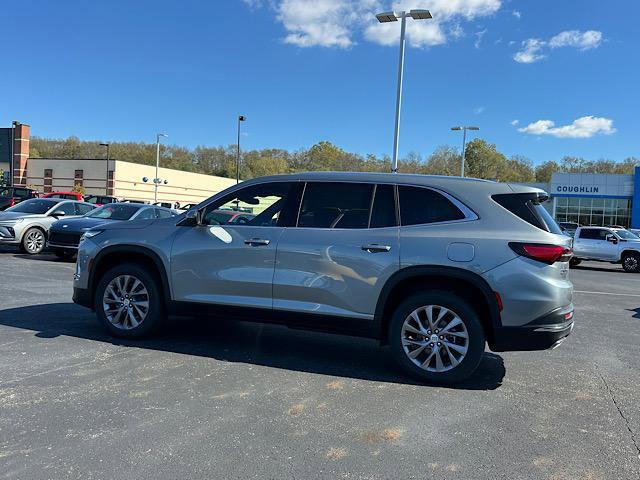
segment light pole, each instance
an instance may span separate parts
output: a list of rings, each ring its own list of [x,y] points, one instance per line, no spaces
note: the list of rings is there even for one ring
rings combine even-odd
[[[461,177],[465,177],[465,167],[466,145],[466,137],[467,131],[478,131],[480,127],[470,126],[458,126],[450,128],[453,131],[463,131],[463,142],[462,146],[461,165]]]
[[[14,175],[15,169],[14,171],[15,151],[15,131],[16,127],[21,125],[20,121],[12,120],[11,140],[11,144],[10,149],[11,147],[10,170],[10,181],[9,186],[15,185],[14,179]]]
[[[242,115],[238,115],[237,137],[237,148],[236,171],[236,177],[237,185],[239,182],[239,177],[240,157],[240,123],[246,121],[246,116]]]
[[[402,93],[403,76],[406,21],[407,15],[416,20],[424,20],[433,18],[430,11],[422,9],[415,9],[408,12],[403,11],[399,13],[393,12],[386,12],[375,15],[380,23],[387,23],[401,20],[400,51],[399,58],[396,106],[395,117],[394,140],[392,167],[392,172],[397,174],[398,166],[399,132],[400,124],[400,120]]]
[[[159,176],[159,172],[160,150],[160,137],[168,137],[168,135],[163,133],[158,133],[156,136],[156,168],[154,182],[154,203],[157,203],[158,185],[160,181]]]
[[[105,194],[109,196],[109,170],[110,148],[110,144],[108,143],[101,143],[98,145],[106,147],[106,175],[105,180],[106,178],[105,189]]]

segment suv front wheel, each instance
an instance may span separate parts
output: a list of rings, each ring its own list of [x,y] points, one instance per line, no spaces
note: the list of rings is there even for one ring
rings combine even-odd
[[[138,338],[149,335],[157,330],[162,326],[165,316],[165,310],[161,295],[161,288],[155,277],[142,266],[131,263],[125,263],[109,270],[101,278],[96,288],[94,300],[94,304],[96,315],[100,323],[114,336],[126,338]]]
[[[396,308],[389,327],[389,339],[394,358],[403,369],[413,376],[431,383],[447,384],[459,382],[471,376],[478,366],[484,351],[485,339],[483,328],[474,309],[464,300],[450,291],[433,291],[428,293],[418,293],[409,297]]]

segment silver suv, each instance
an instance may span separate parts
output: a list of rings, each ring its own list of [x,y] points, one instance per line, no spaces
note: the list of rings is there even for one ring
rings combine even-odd
[[[572,285],[568,278],[571,243],[541,204],[548,196],[539,189],[479,180],[418,175],[320,172],[254,179],[229,188],[175,218],[104,225],[86,232],[80,244],[74,283],[74,301],[94,310],[100,323],[114,335],[136,339],[160,328],[168,313],[202,313],[375,338],[388,345],[398,363],[410,374],[433,383],[455,383],[471,375],[479,364],[486,342],[493,351],[548,349],[558,345],[573,328]],[[240,210],[256,215],[246,223],[222,224],[218,218],[220,210]]]

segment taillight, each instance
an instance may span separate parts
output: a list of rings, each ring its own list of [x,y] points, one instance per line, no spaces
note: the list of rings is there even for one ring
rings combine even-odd
[[[512,242],[508,244],[517,254],[528,258],[548,264],[552,264],[558,261],[568,261],[571,257],[573,253],[572,249],[564,246],[547,244],[523,243]]]

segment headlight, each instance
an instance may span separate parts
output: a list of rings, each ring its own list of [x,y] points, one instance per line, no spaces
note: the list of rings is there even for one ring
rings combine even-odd
[[[81,242],[86,239],[94,237],[98,235],[104,231],[101,230],[89,230],[91,231],[86,231],[80,238],[80,242]]]

